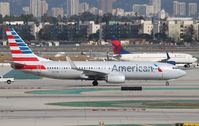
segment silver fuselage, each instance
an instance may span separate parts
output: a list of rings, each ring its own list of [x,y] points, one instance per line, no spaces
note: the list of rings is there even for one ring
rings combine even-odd
[[[164,63],[152,62],[128,62],[120,61],[116,62],[108,61],[104,62],[100,61],[93,62],[89,61],[82,61],[74,62],[74,63],[77,67],[80,70],[73,69],[71,66],[70,62],[56,61],[49,61],[41,62],[40,60],[40,64],[44,65],[46,69],[45,70],[41,70],[37,69],[38,70],[25,70],[25,72],[27,72],[38,75],[50,78],[61,79],[76,79],[89,80],[93,80],[92,75],[88,76],[84,74],[84,70],[98,72],[107,74],[107,76],[111,74],[117,74],[123,76],[125,76],[125,80],[165,80],[176,79],[185,75],[186,74],[183,70],[177,69],[172,65]],[[105,77],[99,77],[98,80],[105,80]]]

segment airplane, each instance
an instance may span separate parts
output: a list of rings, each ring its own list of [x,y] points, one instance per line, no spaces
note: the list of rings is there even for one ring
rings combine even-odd
[[[11,65],[14,69],[40,76],[57,79],[76,80],[91,80],[93,85],[94,86],[98,86],[98,81],[105,81],[108,83],[123,83],[127,80],[165,80],[167,85],[169,85],[169,80],[177,79],[185,75],[187,73],[180,69],[175,68],[175,66],[166,63],[152,62],[137,62],[115,61],[69,61],[54,61],[37,56],[32,51],[28,46],[13,28],[7,28],[6,33],[12,56],[12,61]]]
[[[165,62],[170,63],[179,67],[180,68],[184,69],[189,68],[192,66],[196,66],[197,62],[197,58],[196,58],[189,54],[183,53],[167,53],[169,52],[163,53],[131,53],[125,50],[122,46],[119,40],[114,36],[112,38],[112,46],[114,53],[113,57],[122,61],[144,61],[161,62]]]

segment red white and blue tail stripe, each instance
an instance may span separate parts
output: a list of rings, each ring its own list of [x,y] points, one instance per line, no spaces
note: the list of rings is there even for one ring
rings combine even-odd
[[[18,67],[20,66],[20,69],[35,69],[39,68],[40,69],[44,69],[44,66],[40,65],[40,61],[47,61],[49,60],[39,57],[32,52],[32,51],[19,35],[16,32],[13,28],[7,28],[6,30],[6,34],[8,39],[8,43],[10,47],[10,49],[12,56],[12,62],[15,63],[19,64],[23,64],[25,65],[18,65]]]
[[[120,55],[123,54],[129,54],[129,52],[125,50],[122,46],[120,42],[117,38],[116,36],[112,36],[112,48],[114,52],[114,54]]]

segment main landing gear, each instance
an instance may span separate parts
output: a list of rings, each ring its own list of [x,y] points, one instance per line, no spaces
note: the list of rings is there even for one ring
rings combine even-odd
[[[99,81],[95,80],[92,82],[93,86],[98,86],[98,82]]]
[[[170,85],[169,81],[166,81],[165,85],[168,86]]]

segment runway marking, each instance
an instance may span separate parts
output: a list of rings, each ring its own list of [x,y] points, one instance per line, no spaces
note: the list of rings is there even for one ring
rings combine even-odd
[[[184,88],[172,88],[168,87],[166,88],[143,88],[143,90],[199,90],[199,88],[186,88],[188,87]]]
[[[124,101],[95,101],[87,102],[89,101],[79,102],[66,102],[50,103],[46,104],[48,105],[65,106],[78,107],[104,107],[129,108],[141,108],[158,109],[199,109],[199,100],[156,100],[158,101],[152,100],[126,100]]]
[[[43,90],[37,91],[39,90],[35,91],[26,92],[24,93],[37,94],[80,94],[86,92],[93,92],[108,91],[121,91],[120,88],[81,88],[77,89],[73,89],[57,90]],[[160,91],[164,90],[166,91],[173,90],[187,90],[185,91],[192,90],[199,90],[199,88],[186,88],[188,87],[182,88],[177,88],[167,87],[153,88],[149,88],[145,87],[147,88],[143,88],[143,90],[149,91],[153,91],[156,90],[154,91],[162,90]]]
[[[84,92],[89,92],[104,91],[108,91],[119,90],[119,88],[81,88],[79,89],[72,89],[58,90],[49,90],[35,91],[27,92],[25,93],[38,94],[80,94]]]

